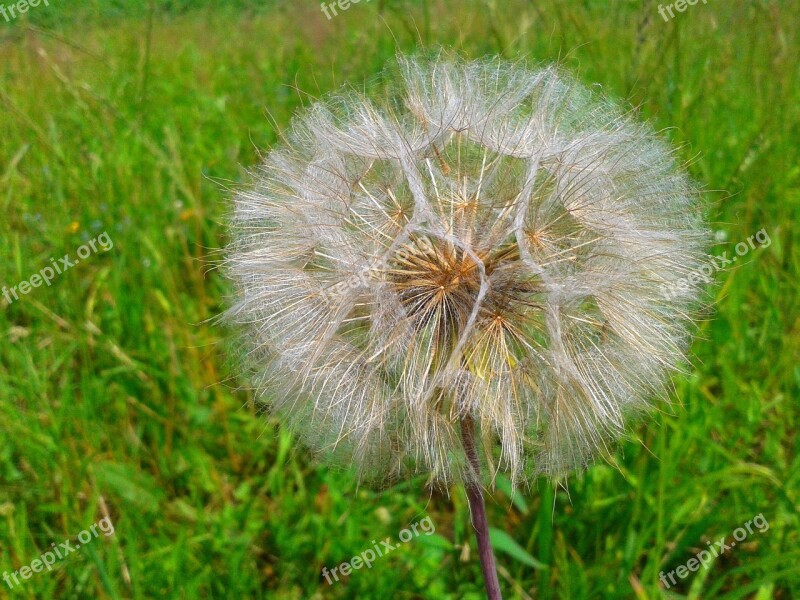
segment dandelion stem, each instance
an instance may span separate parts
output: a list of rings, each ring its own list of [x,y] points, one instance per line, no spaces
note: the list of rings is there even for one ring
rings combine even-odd
[[[489,600],[502,600],[494,557],[489,535],[488,525],[483,494],[480,477],[480,466],[476,447],[474,422],[469,416],[461,421],[461,436],[466,457],[471,467],[472,474],[465,482],[465,489],[470,507],[472,524],[476,535],[479,553],[487,594]]]

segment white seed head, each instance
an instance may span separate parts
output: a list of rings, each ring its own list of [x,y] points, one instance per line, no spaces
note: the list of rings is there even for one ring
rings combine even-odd
[[[669,374],[683,359],[700,287],[683,280],[703,263],[707,235],[698,206],[699,194],[664,142],[611,103],[550,67],[539,71],[499,60],[471,62],[441,57],[430,60],[401,59],[398,91],[370,96],[345,91],[315,104],[295,120],[284,144],[271,152],[254,176],[254,186],[236,194],[227,267],[236,285],[236,301],[227,316],[241,327],[259,398],[319,455],[335,464],[354,464],[363,478],[388,480],[422,471],[443,485],[467,476],[458,423],[468,416],[478,426],[481,457],[492,473],[506,470],[517,483],[541,473],[555,476],[580,467],[624,431],[625,419],[665,393]]]

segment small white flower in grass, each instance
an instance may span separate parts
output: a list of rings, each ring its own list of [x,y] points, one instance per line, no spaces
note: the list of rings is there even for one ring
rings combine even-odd
[[[441,485],[462,479],[474,493],[481,462],[490,475],[504,469],[518,483],[538,474],[558,475],[585,465],[595,453],[624,432],[625,418],[665,393],[669,375],[683,357],[700,288],[689,283],[667,301],[661,289],[683,280],[703,264],[708,236],[698,209],[698,193],[668,146],[647,127],[553,68],[535,70],[498,60],[467,62],[440,58],[432,60],[401,59],[401,86],[396,93],[370,97],[355,92],[336,94],[316,104],[296,119],[284,145],[273,150],[254,176],[254,186],[234,196],[233,235],[227,262],[238,300],[227,316],[244,327],[248,361],[255,370],[260,399],[326,461],[355,465],[363,478],[387,481],[421,471]],[[481,500],[470,497],[474,512]]]

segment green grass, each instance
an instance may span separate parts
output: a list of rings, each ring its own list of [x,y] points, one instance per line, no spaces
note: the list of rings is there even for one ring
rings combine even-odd
[[[346,81],[359,82],[374,76],[396,52],[446,45],[472,57],[493,54],[561,62],[578,77],[636,105],[643,116],[681,146],[681,155],[708,188],[709,216],[726,249],[765,227],[772,241],[720,275],[715,316],[700,327],[692,376],[676,382],[677,394],[616,449],[614,467],[602,462],[559,488],[542,479],[512,501],[506,484],[489,499],[490,521],[522,547],[513,553],[497,552],[507,598],[800,598],[800,306],[798,228],[800,221],[800,48],[797,0],[715,0],[692,7],[667,24],[658,16],[657,3],[540,0],[395,2],[362,2],[328,22],[315,2],[224,3],[156,2],[151,22],[145,2],[52,2],[10,25],[0,21],[0,285],[14,285],[106,230],[114,241],[113,250],[92,257],[11,305],[0,299],[0,572],[16,570],[110,514],[117,529],[11,590],[0,580],[0,598],[482,598],[482,584],[463,493],[430,494],[418,479],[384,492],[356,489],[349,475],[315,467],[304,450],[250,405],[251,396],[226,359],[226,332],[207,322],[226,306],[227,283],[209,264],[226,241],[227,188],[274,143],[296,109]],[[657,578],[762,512],[770,525],[666,593]],[[332,587],[319,574],[430,514],[436,528]],[[531,567],[529,555],[548,568]]]

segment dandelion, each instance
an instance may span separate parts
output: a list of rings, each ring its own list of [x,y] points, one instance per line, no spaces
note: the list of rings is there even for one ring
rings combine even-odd
[[[666,394],[670,373],[678,368],[690,338],[691,316],[701,290],[689,284],[667,301],[660,289],[683,279],[702,264],[707,233],[698,210],[698,193],[669,148],[655,133],[605,99],[552,68],[537,70],[499,60],[469,62],[442,57],[430,60],[400,59],[399,90],[378,94],[342,92],[315,104],[296,119],[283,145],[273,150],[254,176],[254,186],[236,194],[228,267],[237,289],[229,320],[244,326],[245,346],[261,400],[324,461],[355,466],[361,479],[384,482],[424,472],[434,484],[464,483],[467,490],[490,598],[499,597],[483,507],[482,489],[501,470],[522,485],[538,475],[558,476],[582,467],[624,433],[626,419]]]

